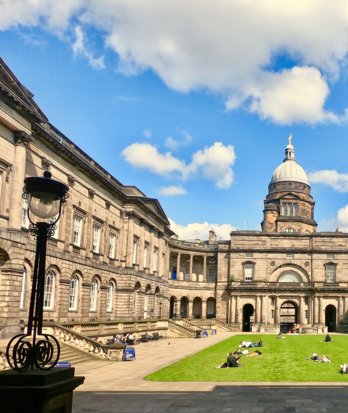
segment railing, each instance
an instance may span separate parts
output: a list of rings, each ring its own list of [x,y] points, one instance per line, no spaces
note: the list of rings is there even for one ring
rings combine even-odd
[[[120,348],[115,348],[115,345],[111,348],[98,342],[95,340],[85,336],[71,329],[67,328],[55,323],[45,325],[45,327],[53,329],[53,335],[60,341],[69,346],[73,347],[94,357],[104,360],[120,360],[124,346],[120,345]]]
[[[186,319],[179,319],[181,320],[176,320],[176,324],[177,323],[187,328],[188,329],[195,331],[197,331],[201,330],[195,323],[190,321]]]
[[[197,335],[196,334],[195,330],[192,329],[178,323],[178,322],[171,320],[169,320],[168,323],[169,329],[180,335],[186,337],[194,337]]]
[[[215,325],[220,328],[221,328],[226,331],[236,331],[236,329],[230,326],[226,323],[220,320],[215,319]],[[237,331],[239,331],[238,329]]]

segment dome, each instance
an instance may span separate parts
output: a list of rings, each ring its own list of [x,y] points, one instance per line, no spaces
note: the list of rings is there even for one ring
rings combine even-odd
[[[286,156],[282,164],[281,164],[274,170],[271,181],[271,184],[279,182],[290,181],[300,182],[309,185],[309,181],[306,173],[302,167],[296,162],[294,148],[291,142],[292,138],[290,134],[288,145],[286,146],[285,153]]]

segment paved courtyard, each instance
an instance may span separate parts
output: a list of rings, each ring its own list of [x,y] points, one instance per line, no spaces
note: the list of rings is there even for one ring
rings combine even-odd
[[[85,376],[85,383],[75,391],[73,413],[82,413],[93,412],[108,413],[129,412],[136,413],[159,412],[194,413],[198,412],[271,413],[321,413],[332,412],[339,413],[348,412],[348,378],[347,386],[341,383],[338,385],[309,383],[305,385],[283,384],[272,385],[268,383],[223,383],[187,382],[183,383],[151,382],[143,380],[143,377],[161,368],[230,336],[231,333],[222,333],[202,339],[165,339],[150,343],[146,343],[136,346],[136,360],[132,362],[117,362],[89,361],[76,365],[76,374]]]

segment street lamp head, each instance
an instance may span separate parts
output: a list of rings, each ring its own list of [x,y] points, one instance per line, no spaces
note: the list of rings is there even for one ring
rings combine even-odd
[[[55,219],[49,223],[53,224],[59,220],[62,202],[64,202],[68,195],[68,187],[64,184],[51,178],[51,174],[49,171],[45,171],[43,177],[27,177],[24,182],[25,183],[24,188],[23,197],[28,200],[28,212],[29,220],[33,223],[32,219],[30,217],[29,212],[39,219],[50,220]]]

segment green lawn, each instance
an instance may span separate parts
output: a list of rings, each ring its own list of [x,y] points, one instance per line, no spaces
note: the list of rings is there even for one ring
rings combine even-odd
[[[339,374],[339,365],[348,361],[348,335],[332,335],[333,342],[324,342],[325,335],[286,335],[284,339],[279,339],[274,335],[251,335],[240,335],[234,336],[145,377],[146,380],[159,381],[170,381],[174,382],[183,381],[207,382],[211,381],[224,382],[314,382],[348,382],[348,374]],[[237,348],[240,341],[248,339],[257,342],[261,337],[263,341],[262,355],[254,358],[242,356],[240,360],[244,367],[236,368],[219,369],[215,367],[226,361],[227,352],[234,352]],[[309,359],[314,351],[321,356],[324,354],[330,358],[331,363],[315,362]]]

